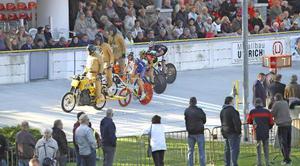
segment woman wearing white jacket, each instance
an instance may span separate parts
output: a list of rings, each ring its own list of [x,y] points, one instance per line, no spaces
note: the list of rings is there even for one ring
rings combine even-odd
[[[152,119],[152,123],[150,127],[144,131],[144,134],[149,134],[150,140],[150,144],[152,153],[152,157],[156,166],[164,166],[164,154],[167,149],[165,135],[164,131],[164,127],[161,123],[161,117],[157,115],[154,115]]]

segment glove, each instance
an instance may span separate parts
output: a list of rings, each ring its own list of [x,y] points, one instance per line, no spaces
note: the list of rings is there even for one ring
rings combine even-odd
[[[126,54],[124,52],[121,57],[124,59],[126,58]]]

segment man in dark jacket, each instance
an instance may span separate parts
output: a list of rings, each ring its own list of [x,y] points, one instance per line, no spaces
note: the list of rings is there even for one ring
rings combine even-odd
[[[179,21],[178,20],[182,21],[184,26],[186,26],[188,22],[188,12],[186,10],[185,6],[181,6],[180,10],[178,12],[175,17],[175,22]]]
[[[227,166],[238,166],[238,158],[240,150],[241,129],[241,122],[239,112],[234,108],[233,103],[233,97],[229,96],[225,98],[224,106],[220,114],[220,118],[222,127],[221,131],[223,136],[225,139],[225,151],[224,153],[225,157],[224,165]]]
[[[29,161],[34,155],[35,144],[36,144],[35,140],[32,134],[28,131],[29,129],[29,124],[27,121],[23,121],[21,124],[21,131],[19,131],[16,135],[16,142],[17,152],[18,162],[18,166],[28,166]]]
[[[257,77],[257,79],[253,86],[253,105],[255,105],[255,102],[256,98],[260,98],[263,102],[263,106],[266,107],[266,88],[264,84],[265,76],[265,74],[263,73],[259,73]]]
[[[283,97],[284,95],[284,93],[286,85],[282,83],[281,82],[282,75],[281,74],[277,74],[275,77],[274,81],[271,83],[268,89],[268,97],[272,104],[274,100],[274,96],[278,93],[282,95]],[[272,106],[268,107],[271,108],[271,107]]]
[[[205,166],[205,151],[204,147],[205,142],[204,131],[204,125],[206,122],[206,115],[202,109],[198,107],[197,106],[197,99],[193,96],[190,100],[190,106],[186,109],[184,114],[185,118],[185,121],[186,129],[188,133],[188,143],[189,147],[188,154],[188,166],[193,166],[194,164],[194,160],[193,162],[194,156],[194,147],[196,142],[197,142],[199,151],[199,156],[200,164],[201,166]]]
[[[253,129],[255,138],[257,141],[257,164],[258,166],[262,166],[261,153],[261,148],[263,144],[263,149],[264,153],[266,166],[270,165],[269,160],[269,141],[268,143],[269,135],[269,130],[273,127],[273,123],[274,124],[272,115],[269,110],[263,108],[263,104],[261,99],[257,98],[255,102],[255,109],[251,110],[250,113],[247,118],[247,123],[253,125]]]
[[[73,142],[75,149],[76,156],[76,160],[77,166],[81,166],[81,159],[79,153],[79,148],[75,140],[75,134],[76,130],[80,125],[79,118],[82,114],[86,114],[84,112],[80,112],[78,113],[77,114],[77,120],[75,124],[74,122],[73,129]]]
[[[0,166],[6,166],[6,153],[8,149],[8,143],[5,137],[1,134],[0,135]]]
[[[55,120],[54,125],[52,129],[53,131],[52,135],[53,139],[55,139],[57,143],[59,148],[59,152],[57,158],[59,165],[60,166],[66,166],[67,160],[68,149],[68,145],[65,132],[61,129],[63,129],[63,124],[61,120]]]
[[[102,119],[101,123],[100,124],[100,128],[102,144],[103,154],[104,158],[103,165],[106,166],[112,166],[116,149],[116,140],[117,142],[116,133],[116,128],[114,123],[112,119],[113,115],[113,111],[112,109],[108,109],[106,112],[106,117]]]

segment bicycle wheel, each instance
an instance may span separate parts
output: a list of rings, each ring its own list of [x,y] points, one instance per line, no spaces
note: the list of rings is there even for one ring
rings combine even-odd
[[[146,97],[142,100],[140,100],[140,102],[142,105],[146,105],[150,103],[152,99],[153,95],[153,89],[151,84],[149,83],[144,83],[144,88],[146,95]],[[138,94],[141,95],[141,91],[140,88]]]
[[[131,101],[132,95],[129,89],[128,88],[124,88],[120,91],[119,96],[122,97],[127,97],[124,99],[118,100],[120,106],[124,107],[128,106]]]
[[[155,71],[154,74],[154,89],[155,93],[160,94],[161,94],[166,90],[167,84],[166,78],[162,73]]]
[[[165,70],[166,80],[169,85],[170,84],[174,83],[174,82],[176,79],[177,75],[177,71],[175,65],[171,63],[167,63],[169,64],[166,64],[166,70],[165,68],[166,72]]]

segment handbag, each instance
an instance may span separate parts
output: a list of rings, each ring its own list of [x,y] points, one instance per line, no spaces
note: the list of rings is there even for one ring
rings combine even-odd
[[[151,135],[152,129],[152,125],[151,125],[148,139],[148,146],[147,153],[147,157],[151,157],[152,156],[152,152],[151,143],[150,145],[151,141]]]
[[[55,162],[54,158],[47,157],[47,155],[46,146],[44,142],[44,146],[45,156],[46,156],[43,160],[42,165],[45,166],[55,166],[56,164],[56,160]]]

